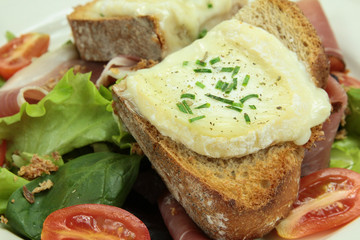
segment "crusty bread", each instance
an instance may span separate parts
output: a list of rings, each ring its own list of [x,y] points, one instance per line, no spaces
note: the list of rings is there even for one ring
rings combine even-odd
[[[200,155],[190,150],[180,143],[174,141],[168,137],[161,135],[159,131],[145,119],[137,113],[132,103],[119,95],[124,86],[114,85],[114,110],[137,141],[142,149],[173,195],[199,227],[213,239],[251,239],[262,236],[272,230],[277,222],[288,214],[297,195],[301,169],[301,164],[304,154],[305,148],[289,142],[277,144],[242,158],[216,159]],[[323,59],[325,55],[313,28],[295,5],[284,0],[257,0],[253,5],[242,9],[236,17],[244,21],[258,25],[266,29],[273,29],[269,32],[278,30],[276,36],[284,41],[288,47],[298,53],[299,59],[304,61],[316,84],[320,86],[324,84],[323,76],[328,68],[328,62],[315,59]],[[268,16],[275,19],[279,18],[282,22],[273,27],[267,25],[274,24],[274,20],[268,21]],[[318,62],[316,68],[321,74],[313,69],[314,60]],[[286,34],[285,30],[297,33],[293,36]],[[294,24],[293,16],[301,23]],[[297,48],[300,41],[303,47]],[[302,39],[307,35],[310,39]],[[302,42],[308,43],[306,47]],[[254,13],[244,13],[249,11]]]
[[[238,19],[264,29],[278,38],[291,50],[297,54],[299,59],[303,62],[312,76],[314,81],[318,87],[325,87],[329,74],[329,61],[324,52],[321,41],[314,28],[298,7],[294,2],[277,0],[260,0],[247,5],[240,10],[235,17]]]
[[[165,36],[164,31],[159,20],[156,16],[148,15],[134,17],[114,14],[110,16],[105,16],[94,7],[97,2],[101,2],[101,0],[94,0],[86,4],[75,7],[73,12],[67,16],[68,22],[71,27],[75,43],[82,59],[90,61],[108,61],[119,55],[127,55],[157,61],[162,59],[169,51],[166,44],[168,41]],[[232,17],[247,0],[233,0],[233,6],[230,12],[225,16],[214,16],[209,23],[210,26],[215,24],[224,19]],[[178,35],[182,35],[181,38],[185,39],[189,38],[187,31],[183,26],[177,26],[179,29]]]

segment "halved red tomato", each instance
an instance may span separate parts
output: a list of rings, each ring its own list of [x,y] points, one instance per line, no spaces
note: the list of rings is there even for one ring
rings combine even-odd
[[[110,240],[114,239],[139,240],[150,240],[150,235],[148,230],[144,223],[135,216],[124,209],[112,206],[99,204],[81,204],[60,209],[52,213],[45,219],[41,236],[42,240],[78,239],[95,240],[101,240],[106,239]]]
[[[15,73],[19,70],[30,64],[34,57],[39,57],[47,51],[49,44],[50,38],[48,34],[34,33],[29,33],[13,39],[6,44],[0,48],[0,76],[4,78],[4,79],[8,79]]]
[[[5,164],[6,147],[6,141],[4,140],[0,140],[0,167],[3,166],[4,162]]]
[[[351,170],[338,168],[327,168],[306,176],[301,179],[298,199],[294,204],[294,208],[286,219],[282,220],[276,228],[279,235],[284,238],[292,239],[306,236],[312,234],[330,229],[342,225],[351,221],[360,216],[360,174]]]

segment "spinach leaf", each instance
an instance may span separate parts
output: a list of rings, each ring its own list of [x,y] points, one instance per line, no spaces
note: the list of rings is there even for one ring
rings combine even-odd
[[[5,215],[9,221],[10,226],[18,233],[31,239],[40,239],[41,235],[42,225],[46,217],[52,212],[61,208],[79,204],[90,203],[95,203],[112,205],[120,207],[124,202],[134,183],[137,178],[141,157],[136,155],[122,155],[117,153],[105,152],[98,152],[85,155],[70,161],[62,166],[54,174],[41,177],[32,181],[26,185],[27,189],[31,191],[41,183],[49,179],[55,184],[51,189],[35,194],[35,202],[31,205],[23,196],[23,189],[21,188],[15,191],[11,196],[9,200]]]
[[[21,187],[29,182],[27,180],[17,176],[8,170],[8,169],[0,167],[0,214],[4,214],[9,198],[14,191],[20,187]]]

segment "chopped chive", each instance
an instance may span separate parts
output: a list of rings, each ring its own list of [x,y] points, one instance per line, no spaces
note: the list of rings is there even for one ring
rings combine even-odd
[[[208,93],[204,95],[215,100],[225,103],[232,105],[234,102],[233,100],[227,99],[213,95],[209,93]]]
[[[197,86],[203,89],[205,88],[205,85],[202,83],[198,81],[194,84]]]
[[[250,124],[251,121],[249,115],[246,113],[244,113],[244,118],[246,123],[249,124]]]
[[[201,30],[198,36],[199,39],[203,38],[203,36],[204,38],[207,33],[207,31],[208,30],[204,29],[202,30]]]
[[[15,37],[16,39],[16,35],[9,31],[6,31],[5,35],[6,39],[8,42],[14,39]]]
[[[228,94],[234,89],[235,89],[236,86],[234,82],[232,83],[225,89],[225,93]]]
[[[256,106],[254,105],[249,105],[250,109],[256,109]]]
[[[238,75],[239,69],[240,71],[240,66],[236,66],[234,69],[232,76],[233,78],[237,73]]]
[[[194,72],[199,73],[212,73],[212,70],[210,69],[205,68],[201,69],[194,69],[193,68]]]
[[[226,83],[222,81],[220,80],[219,80],[216,85],[215,88],[216,89],[217,89],[221,90],[223,86],[223,85]]]
[[[249,99],[252,98],[258,98],[259,97],[258,94],[250,94],[246,96],[241,99],[240,100],[241,103],[243,103]]]
[[[182,102],[182,103],[186,109],[189,114],[193,114],[193,113],[190,107],[184,99]]]
[[[201,105],[197,107],[194,108],[196,109],[209,108],[210,107],[210,103],[206,103]]]
[[[186,98],[195,99],[195,95],[190,93],[185,93],[181,95],[181,98]]]
[[[200,115],[202,116],[199,116],[189,119],[190,124],[191,123],[198,120],[205,118],[205,115]]]
[[[206,62],[200,60],[196,60],[196,64],[200,66],[205,67],[207,65]]]
[[[233,78],[233,83],[234,85],[233,89],[236,90],[237,88],[237,83],[238,85],[237,78]]]
[[[248,83],[250,79],[250,76],[248,75],[246,75],[243,81],[242,86],[245,86],[243,87],[247,86]]]
[[[220,57],[217,57],[212,59],[208,62],[212,65],[216,63],[219,62],[220,62]]]
[[[229,85],[229,83],[225,82],[221,89],[223,92],[226,90]]]
[[[212,3],[208,3],[207,6],[209,8],[213,8],[213,4]]]
[[[183,64],[181,65],[186,66],[189,64],[189,61],[183,61]]]
[[[232,105],[233,106],[242,108],[243,107],[243,103],[239,102],[239,103],[234,102]]]
[[[240,112],[242,112],[242,109],[241,108],[230,105],[231,106],[226,106],[227,108]]]
[[[176,104],[180,111],[184,113],[188,113],[184,105],[180,102]]]
[[[235,69],[232,67],[225,67],[221,68],[220,72],[231,72]]]

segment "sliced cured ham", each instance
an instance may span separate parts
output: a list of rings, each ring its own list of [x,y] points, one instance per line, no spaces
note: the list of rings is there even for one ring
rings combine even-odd
[[[165,224],[169,230],[170,234],[174,240],[210,240],[196,225],[190,218],[182,207],[169,192],[167,192],[160,197],[158,202],[159,208]]]
[[[330,71],[344,72],[346,67],[343,59],[343,55],[332,30],[328,20],[325,14],[319,1],[317,0],[301,0],[297,2],[298,5],[307,17],[312,24],[316,30],[321,39],[327,55],[330,61]]]
[[[314,147],[309,150],[305,153],[305,157],[302,164],[302,175],[304,176],[321,169],[325,168],[329,166],[330,154],[331,146],[333,143],[339,127],[340,123],[344,116],[344,114],[347,104],[347,95],[345,91],[341,85],[337,82],[335,78],[329,76],[328,82],[326,90],[330,98],[331,103],[333,108],[332,113],[328,120],[323,124],[323,128],[325,140],[316,142],[315,143]]]
[[[73,44],[67,44],[52,52],[47,53],[35,61],[30,65],[17,73],[7,81],[5,85],[0,90],[0,117],[9,116],[15,114],[19,111],[20,107],[25,101],[31,103],[36,103],[42,99],[56,84],[67,70],[74,67],[74,72],[83,72],[81,73],[92,71],[92,81],[98,79],[103,69],[104,63],[96,63],[80,60],[77,52]]]

